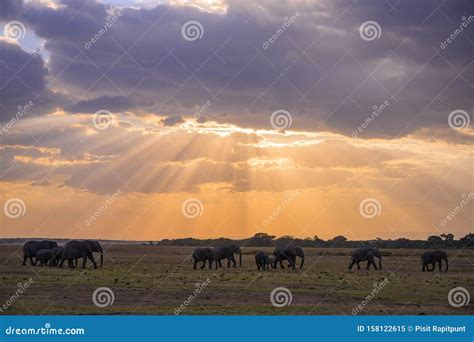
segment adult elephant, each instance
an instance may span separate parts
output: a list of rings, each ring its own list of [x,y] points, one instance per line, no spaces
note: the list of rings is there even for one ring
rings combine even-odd
[[[233,266],[236,267],[236,262],[234,256],[234,254],[238,253],[239,255],[239,267],[243,266],[242,265],[242,254],[241,249],[239,246],[233,245],[226,245],[224,246],[219,246],[214,248],[213,251],[214,259],[216,266],[216,270],[218,267],[222,267],[221,260],[223,259],[227,259],[228,268],[229,266],[230,268],[230,263],[233,262]]]
[[[422,269],[423,273],[426,270],[430,272],[434,270],[436,263],[438,263],[439,267],[439,271],[442,272],[442,261],[444,260],[446,264],[445,272],[446,271],[447,273],[448,269],[448,257],[446,252],[440,250],[436,250],[434,251],[428,252],[424,252],[421,257],[422,263]],[[429,268],[429,264],[431,264],[433,268],[429,269]]]
[[[103,264],[103,251],[102,247],[98,241],[93,240],[89,240],[79,241],[74,240],[66,243],[64,247],[60,262],[59,267],[62,267],[65,260],[68,260],[68,266],[73,269],[74,265],[74,260],[81,258],[83,259],[83,268],[85,268],[88,257],[93,264],[94,268],[98,268],[93,255],[93,252],[99,252],[101,257],[100,266],[101,268]]]
[[[23,249],[23,261],[22,265],[26,265],[26,260],[30,258],[30,261],[31,265],[35,265],[37,261],[33,261],[33,258],[36,258],[36,255],[39,250],[44,249],[51,249],[58,246],[57,242],[49,240],[44,240],[42,241],[28,241],[24,244]]]
[[[194,264],[193,268],[195,269],[197,268],[197,264],[198,262],[202,262],[203,263],[200,269],[204,269],[207,261],[209,262],[209,266],[210,270],[212,267],[212,263],[214,260],[214,254],[212,249],[210,248],[198,248],[193,251],[192,258]]]
[[[289,246],[284,248],[278,247],[274,249],[273,256],[274,254],[273,268],[276,268],[277,263],[279,262],[281,268],[284,268],[283,263],[284,260],[288,260],[289,264],[288,267],[295,269],[296,263],[296,256],[300,257],[301,259],[300,269],[304,266],[305,256],[303,250],[299,247]]]
[[[382,270],[382,257],[380,251],[375,247],[365,247],[356,249],[352,252],[350,262],[349,269],[351,270],[354,264],[357,264],[358,269],[360,269],[359,262],[367,261],[367,271],[372,264],[376,270]],[[378,268],[374,260],[374,256],[379,259],[379,266]]]

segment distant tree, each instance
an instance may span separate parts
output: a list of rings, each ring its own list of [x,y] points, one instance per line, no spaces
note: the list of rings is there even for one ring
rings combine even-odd
[[[275,240],[276,244],[279,246],[288,246],[295,243],[295,239],[293,236],[287,235],[285,235]]]
[[[450,241],[450,242],[454,241],[454,235],[450,233],[446,234],[442,233],[444,234],[439,235],[443,238],[444,238],[445,241]]]
[[[269,246],[273,245],[273,240],[275,236],[267,234],[268,233],[256,233],[253,237],[249,239],[248,245],[251,246]]]
[[[468,234],[459,240],[462,247],[474,247],[474,234],[472,233],[470,233]]]
[[[440,236],[434,235],[427,237],[427,241],[433,243],[442,243],[443,241],[443,240]]]
[[[335,247],[340,247],[344,245],[347,240],[347,238],[341,235],[339,235],[330,240],[329,241],[330,244]]]

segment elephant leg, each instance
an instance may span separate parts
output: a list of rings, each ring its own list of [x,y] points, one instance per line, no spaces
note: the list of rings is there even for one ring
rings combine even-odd
[[[22,265],[25,266],[26,266],[26,262],[28,257],[25,255],[24,256]]]
[[[360,268],[360,264],[361,263],[357,262],[357,266],[358,270],[362,269]]]
[[[376,271],[377,269],[378,271],[378,267],[375,262],[373,258],[371,261],[371,262],[373,265]]]
[[[350,270],[351,270],[355,263],[355,262],[356,261],[352,260],[348,268]]]
[[[91,262],[92,262],[95,269],[97,268],[97,266],[94,258],[92,253],[89,253],[87,256]],[[85,261],[84,264],[85,266]],[[83,267],[84,269],[84,266]]]
[[[37,260],[33,261],[33,257],[29,256],[31,257],[29,257],[31,266],[35,266],[36,265],[36,261]]]
[[[193,269],[197,269],[197,258],[193,258]]]
[[[221,261],[221,259],[218,260],[219,266],[220,267],[222,268],[223,267]]]
[[[284,269],[283,261],[281,259],[279,260],[281,269]]]
[[[422,272],[425,272],[426,267],[426,263],[423,262],[422,267]]]
[[[440,259],[439,261],[438,259],[439,271],[442,272],[442,260]]]
[[[206,265],[206,260],[204,260],[202,265],[201,268],[202,269],[204,269]]]
[[[231,261],[233,262],[233,267],[236,267],[236,261],[233,255],[230,260]]]

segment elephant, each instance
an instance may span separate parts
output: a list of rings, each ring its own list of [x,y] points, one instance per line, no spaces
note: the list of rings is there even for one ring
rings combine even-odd
[[[63,250],[65,248],[61,247],[56,247],[52,249],[52,257],[50,261],[50,266],[57,266],[60,261],[61,261]],[[76,260],[76,266],[77,264],[77,258]]]
[[[268,270],[269,270],[269,266],[270,264],[272,268],[276,268],[273,266],[274,256],[264,252],[257,252],[255,256],[256,266],[257,264],[257,270],[258,270],[262,269],[263,271]]]
[[[214,248],[213,251],[214,259],[216,267],[216,270],[218,267],[222,267],[221,260],[223,259],[227,259],[228,268],[229,267],[230,267],[231,260],[233,262],[233,266],[236,267],[236,262],[234,256],[235,253],[239,253],[239,267],[243,266],[242,265],[242,253],[240,247],[235,245],[226,245],[224,246],[219,246]]]
[[[428,252],[424,252],[421,257],[422,263],[422,269],[423,273],[426,269],[429,273],[433,271],[437,262],[439,267],[439,271],[442,272],[442,261],[444,260],[446,264],[445,272],[449,271],[448,270],[448,257],[446,252],[440,250],[436,250],[434,251]],[[432,264],[432,268],[430,269],[428,264]]]
[[[22,265],[26,266],[26,261],[29,257],[31,265],[35,265],[37,263],[33,261],[33,257],[36,257],[37,252],[42,249],[51,249],[58,246],[57,242],[49,240],[44,240],[42,241],[28,241],[24,244],[23,249],[23,261]]]
[[[279,262],[281,268],[284,268],[283,263],[284,259],[289,261],[288,267],[295,269],[296,263],[296,256],[300,257],[301,259],[300,269],[304,266],[305,256],[303,250],[299,247],[290,246],[283,248],[279,247],[275,248],[273,253],[274,257],[273,264],[273,268],[276,268],[277,263]]]
[[[83,259],[83,264],[82,268],[85,268],[88,257],[93,264],[94,268],[97,268],[97,265],[93,256],[93,252],[99,252],[101,257],[100,267],[104,266],[103,265],[103,251],[102,247],[98,241],[93,240],[89,240],[79,241],[74,240],[68,242],[65,244],[59,265],[59,267],[62,267],[65,260],[68,260],[68,267],[73,268],[74,266],[74,260],[81,258]]]
[[[206,265],[206,261],[210,262],[209,263],[209,268],[211,269],[212,268],[212,264],[214,260],[214,256],[213,249],[209,248],[198,248],[193,251],[192,258],[194,264],[193,268],[195,269],[197,268],[197,264],[198,262],[202,262],[203,263],[200,269],[204,269]]]
[[[36,254],[36,256],[35,265],[38,263],[39,260],[41,266],[44,266],[49,264],[53,257],[53,249],[41,249]]]
[[[382,270],[382,257],[380,252],[377,247],[364,247],[360,248],[354,250],[351,255],[350,264],[348,268],[351,270],[354,264],[357,264],[358,269],[360,269],[359,263],[363,261],[367,261],[367,271],[372,264],[376,270]],[[379,260],[379,266],[378,268],[374,260],[374,257],[377,257]]]

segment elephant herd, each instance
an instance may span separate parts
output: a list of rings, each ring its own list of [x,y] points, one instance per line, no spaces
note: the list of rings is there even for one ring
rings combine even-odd
[[[77,268],[77,260],[83,258],[82,268],[86,268],[87,258],[91,261],[95,269],[97,267],[93,253],[100,253],[100,266],[103,266],[103,249],[99,242],[94,240],[74,241],[67,242],[63,247],[59,247],[57,242],[49,240],[29,241],[23,245],[23,266],[29,258],[31,265],[37,265],[38,261],[43,266],[49,265],[62,267],[66,259],[70,268]],[[216,269],[222,267],[222,260],[227,260],[227,267],[236,266],[235,254],[239,254],[239,266],[242,266],[242,251],[240,247],[235,245],[226,245],[212,248],[197,248],[192,252],[193,268],[197,269],[197,263],[202,262],[201,269],[206,268],[206,262],[211,270],[213,262]],[[288,260],[288,267],[296,269],[296,257],[302,259],[299,268],[303,267],[305,260],[305,254],[301,247],[289,246],[284,248],[276,247],[272,254],[260,251],[255,254],[256,269],[264,271],[277,268],[278,263],[284,269],[283,261]],[[352,251],[349,266],[350,271],[355,264],[359,270],[361,262],[367,262],[367,271],[372,266],[377,270],[382,269],[382,255],[377,247],[369,246]],[[424,252],[421,257],[422,265],[422,271],[432,272],[437,264],[442,272],[442,263],[445,262],[445,271],[448,272],[448,257],[445,251],[436,250],[429,252]],[[375,258],[378,258],[378,267],[375,262]]]
[[[63,247],[59,247],[56,241],[46,240],[41,241],[29,241],[24,244],[23,249],[23,265],[26,265],[27,260],[29,259],[32,266],[37,265],[38,261],[43,266],[47,265],[52,266],[57,266],[62,267],[65,260],[68,262],[68,267],[73,268],[77,267],[77,260],[83,258],[83,263],[82,268],[86,267],[87,258],[91,261],[94,267],[97,268],[97,265],[93,255],[94,252],[100,253],[100,265],[102,268],[103,262],[103,251],[102,247],[98,241],[92,240],[77,241],[75,240],[67,242]]]
[[[300,269],[304,266],[305,256],[303,250],[299,247],[290,246],[284,248],[276,247],[272,254],[260,251],[255,254],[255,259],[257,270],[265,271],[271,268],[276,269],[278,264],[284,269],[283,261],[288,260],[288,267],[296,269],[296,256],[301,259]],[[238,252],[240,260],[240,267],[242,262],[242,253],[240,247],[233,245],[226,245],[213,248],[198,248],[194,250],[192,255],[193,267],[196,270],[198,262],[202,262],[201,269],[206,268],[206,262],[211,270],[213,262],[215,264],[215,268],[222,267],[221,260],[227,259],[227,266],[230,267],[231,262],[235,268],[236,264],[234,256]],[[359,270],[361,262],[367,262],[367,270],[372,266],[377,270],[382,270],[382,255],[377,247],[368,246],[368,247],[355,249],[351,254],[349,266],[350,271],[355,264]],[[437,264],[442,272],[442,262],[445,261],[445,271],[448,272],[448,257],[445,251],[436,250],[429,252],[424,252],[421,257],[422,265],[422,272],[427,271],[432,272]],[[378,267],[375,261],[376,257],[378,260]]]

